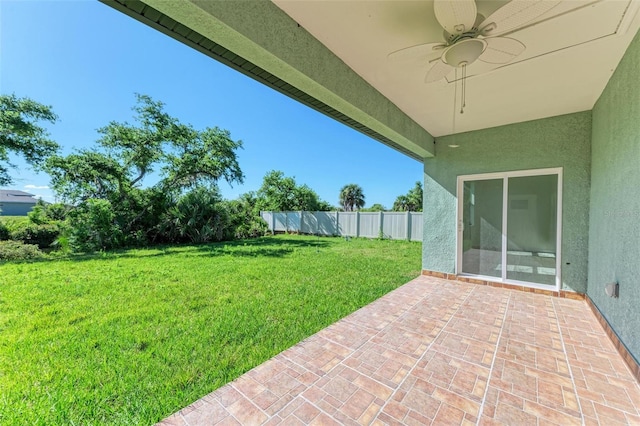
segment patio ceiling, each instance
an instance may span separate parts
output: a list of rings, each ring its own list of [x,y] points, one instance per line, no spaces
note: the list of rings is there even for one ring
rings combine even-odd
[[[480,129],[592,109],[640,25],[639,2],[631,0],[565,0],[545,14],[520,29],[504,35],[520,40],[528,48],[515,61],[505,65],[492,65],[477,61],[468,67],[467,106],[463,115],[456,114],[455,133]],[[274,0],[275,4],[322,43],[359,75],[432,135],[436,137],[453,133],[454,73],[446,80],[429,84],[424,83],[427,63],[416,60],[412,62],[395,62],[388,59],[388,54],[399,49],[427,42],[442,41],[442,30],[435,18],[432,1],[302,1]],[[477,0],[478,12],[487,17],[508,1]]]

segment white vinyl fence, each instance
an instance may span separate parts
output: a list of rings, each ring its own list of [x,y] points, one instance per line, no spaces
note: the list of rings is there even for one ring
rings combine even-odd
[[[392,239],[399,239],[415,241],[422,241],[423,220],[421,212],[308,212],[304,211],[284,212],[277,212],[263,211],[260,216],[266,221],[270,232],[291,232],[307,234],[330,236],[343,236],[376,238],[380,237]]]

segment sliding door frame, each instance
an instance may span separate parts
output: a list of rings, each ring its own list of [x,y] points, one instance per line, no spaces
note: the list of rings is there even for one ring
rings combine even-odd
[[[554,168],[536,169],[466,175],[458,175],[457,180],[456,232],[456,256],[455,267],[456,275],[476,278],[491,281],[549,290],[554,288],[557,292],[561,289],[562,265],[561,257],[562,240],[563,168]],[[533,176],[543,176],[545,175],[557,175],[556,232],[556,267],[555,286],[507,279],[507,250],[508,200],[508,190],[509,178]],[[491,180],[499,179],[503,180],[502,230],[501,277],[485,276],[466,273],[462,271],[464,220],[463,216],[464,198],[464,183],[472,181]]]

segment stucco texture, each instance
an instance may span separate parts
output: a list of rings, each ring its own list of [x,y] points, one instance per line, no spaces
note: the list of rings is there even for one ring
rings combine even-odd
[[[462,175],[559,167],[563,167],[562,267],[562,289],[584,293],[587,289],[587,278],[590,164],[591,160],[591,111],[576,113],[438,138],[435,147],[435,157],[424,160],[425,195],[424,216],[423,269],[449,273],[455,273],[456,241],[456,186],[457,176]],[[458,148],[449,148],[450,144],[460,145]]]
[[[640,34],[638,32],[593,110],[591,208],[589,243],[589,276],[587,293],[636,359],[640,360],[640,154],[640,85],[637,80],[640,67]],[[604,285],[614,281],[619,283],[619,298],[609,298],[604,291]]]

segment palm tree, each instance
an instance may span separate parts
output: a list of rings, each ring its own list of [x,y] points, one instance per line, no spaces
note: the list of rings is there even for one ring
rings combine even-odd
[[[422,183],[418,180],[415,184],[414,188],[410,190],[407,194],[398,196],[395,201],[393,205],[393,211],[407,211],[420,212],[422,211],[423,195],[423,190]]]
[[[354,211],[361,208],[365,205],[365,197],[362,189],[359,185],[355,184],[348,184],[343,187],[340,191],[339,198],[340,204],[345,211]]]
[[[409,198],[405,195],[401,195],[396,198],[396,199],[393,205],[392,210],[395,211],[409,211],[410,209],[410,203]]]

